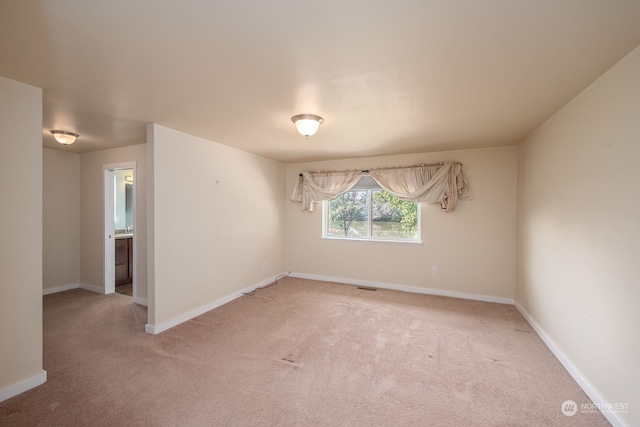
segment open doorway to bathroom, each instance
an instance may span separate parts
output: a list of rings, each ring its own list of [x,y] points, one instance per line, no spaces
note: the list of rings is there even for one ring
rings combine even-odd
[[[135,237],[136,209],[135,205],[136,181],[136,162],[129,162],[103,166],[105,177],[105,228],[104,249],[105,293],[107,294],[116,292],[133,297],[137,296],[136,281],[136,241]]]
[[[115,188],[114,207],[114,240],[115,250],[114,252],[115,264],[114,268],[115,290],[118,293],[129,296],[133,296],[133,241],[134,237],[133,216],[133,169],[120,169],[114,171],[114,184]]]

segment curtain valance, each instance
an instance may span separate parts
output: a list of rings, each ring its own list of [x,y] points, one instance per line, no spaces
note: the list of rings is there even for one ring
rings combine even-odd
[[[292,196],[292,200],[301,202],[303,210],[313,211],[314,202],[333,199],[346,192],[356,184],[362,174],[362,171],[342,171],[340,172],[304,172],[300,174],[295,184]]]
[[[373,169],[368,172],[380,187],[402,200],[429,203],[440,203],[442,211],[449,212],[454,210],[466,187],[462,169],[462,164],[458,162],[449,162],[433,165],[420,165],[408,167]],[[365,171],[340,171],[338,172],[304,172],[300,174],[296,182],[291,199],[302,203],[302,210],[313,211],[314,203],[335,198],[351,189],[358,181]]]

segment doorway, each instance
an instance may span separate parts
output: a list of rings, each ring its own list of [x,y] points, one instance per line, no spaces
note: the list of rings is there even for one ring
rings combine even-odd
[[[117,292],[137,298],[136,263],[137,259],[136,254],[136,181],[137,162],[126,162],[123,163],[104,165],[104,231],[104,294]]]

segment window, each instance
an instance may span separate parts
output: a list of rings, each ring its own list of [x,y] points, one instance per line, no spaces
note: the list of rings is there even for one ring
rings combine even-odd
[[[400,200],[386,191],[381,189],[375,181],[365,174],[351,190],[331,200],[323,202],[323,237],[331,238],[400,241],[410,241],[415,242],[420,240],[420,210],[416,202]]]

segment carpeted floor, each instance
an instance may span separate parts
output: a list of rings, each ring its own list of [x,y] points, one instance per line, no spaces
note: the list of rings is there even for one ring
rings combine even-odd
[[[101,295],[80,289],[44,296],[44,367],[49,376],[46,384],[0,404],[0,426],[488,426],[609,426],[600,413],[579,413],[569,418],[560,411],[565,400],[586,404],[589,400],[513,306],[381,290],[367,291],[351,286],[288,278],[251,296],[245,296],[154,337],[143,333],[147,311],[121,294]]]

